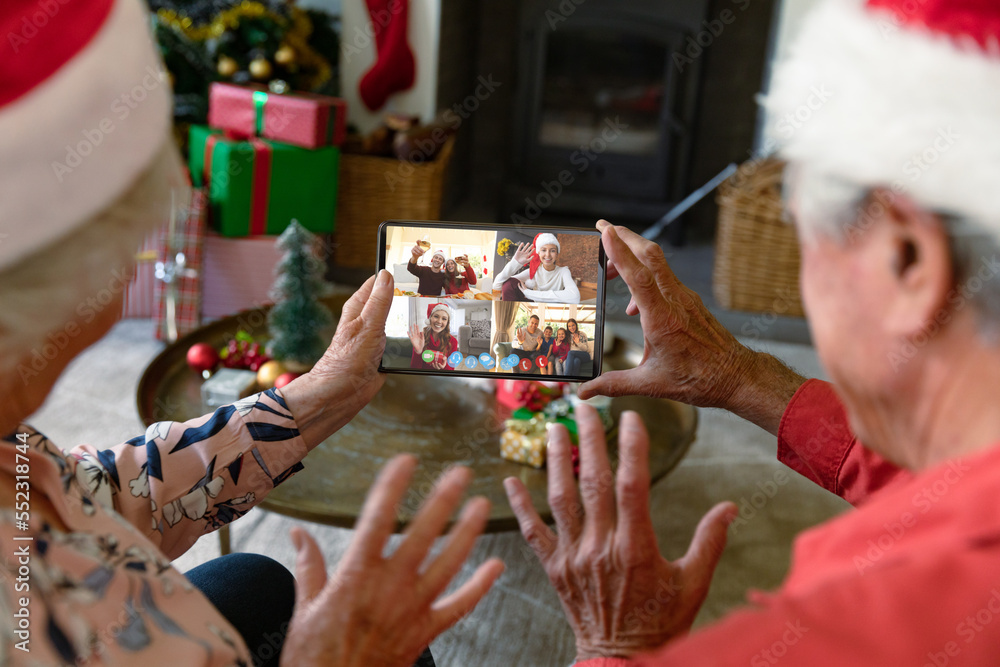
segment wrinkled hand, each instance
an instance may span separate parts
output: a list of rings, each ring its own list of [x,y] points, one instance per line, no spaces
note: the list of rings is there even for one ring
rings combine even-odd
[[[460,569],[485,526],[490,510],[489,500],[479,497],[467,502],[439,554],[426,563],[428,552],[459,504],[472,476],[469,469],[457,466],[445,472],[404,533],[404,539],[392,555],[384,558],[383,551],[396,522],[396,509],[413,476],[417,461],[410,455],[400,455],[391,460],[380,473],[365,502],[352,542],[332,578],[327,579],[324,559],[315,541],[302,528],[292,529],[292,538],[297,548],[295,609],[281,655],[282,667],[358,667],[376,665],[383,667],[411,667],[423,649],[439,634],[456,623],[484,597],[504,568],[499,559],[489,559],[459,588],[443,598],[437,599]]]
[[[384,270],[373,276],[344,303],[335,335],[325,353],[310,371],[278,390],[285,399],[307,445],[314,446],[346,424],[368,403],[381,388],[386,378],[377,371],[385,346],[385,324],[393,294],[393,281],[390,273]]]
[[[408,330],[408,335],[414,350],[419,354],[424,350],[425,336],[423,331],[415,324],[411,324]]]
[[[640,416],[633,412],[623,412],[619,429],[620,464],[616,480],[611,472],[602,424],[594,409],[584,404],[577,409],[580,447],[579,494],[573,477],[569,438],[565,427],[558,425],[549,430],[548,463],[548,497],[557,528],[557,534],[542,522],[523,483],[516,478],[505,479],[505,487],[523,535],[541,561],[562,602],[565,613],[576,636],[577,661],[598,657],[626,657],[659,647],[672,638],[687,632],[707,593],[712,575],[726,543],[726,529],[738,510],[732,503],[721,503],[708,512],[699,524],[687,554],[677,561],[667,561],[659,552],[650,514],[649,501],[650,478],[648,464],[649,438]]]
[[[519,243],[517,249],[514,254],[512,259],[517,265],[522,266],[529,263],[532,256],[532,245],[527,243]]]
[[[754,353],[744,346],[710,314],[698,295],[679,282],[668,265],[660,246],[622,227],[615,227],[601,220],[598,224],[608,259],[608,278],[621,276],[629,287],[632,297],[626,312],[631,315],[639,313],[645,344],[641,363],[634,369],[605,373],[581,387],[580,395],[585,398],[600,394],[609,396],[644,395],[674,399],[696,406],[730,408],[735,391],[752,371]]]

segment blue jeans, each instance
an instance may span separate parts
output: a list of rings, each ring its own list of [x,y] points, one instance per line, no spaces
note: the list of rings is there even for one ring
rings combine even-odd
[[[191,569],[185,575],[194,586],[198,588],[240,634],[251,653],[255,667],[278,667],[280,654],[293,611],[295,598],[295,580],[285,567],[271,558],[257,554],[233,553],[213,560]],[[434,667],[435,664],[428,648],[414,667]]]
[[[580,350],[570,350],[565,361],[565,375],[576,376],[581,375],[581,368],[583,363],[590,361],[590,357],[588,353]]]

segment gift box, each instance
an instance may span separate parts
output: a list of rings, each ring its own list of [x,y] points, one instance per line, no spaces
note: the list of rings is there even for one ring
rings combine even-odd
[[[177,216],[174,235],[170,240],[167,226],[159,233],[157,250],[158,276],[154,288],[154,316],[157,340],[171,340],[168,322],[168,296],[172,289],[174,305],[173,319],[176,336],[180,337],[199,327],[201,319],[202,271],[203,244],[205,235],[207,212],[207,194],[201,189],[193,189],[186,215]],[[170,282],[165,281],[169,274]]]
[[[248,370],[223,368],[216,372],[200,386],[203,405],[207,410],[233,403],[254,393],[257,388],[256,373]]]
[[[208,123],[212,127],[222,129],[242,138],[257,136],[311,149],[327,146],[341,146],[346,135],[346,102],[339,98],[300,92],[279,94],[271,93],[263,86],[244,86],[218,82],[210,85]]]
[[[497,402],[513,410],[526,406],[534,412],[540,411],[551,401],[562,397],[568,384],[564,382],[546,382],[515,380],[499,380],[497,386]]]
[[[274,269],[282,254],[275,244],[277,236],[263,236],[243,238],[227,238],[210,231],[205,234],[202,275],[202,317],[213,319],[230,315],[247,309],[256,308],[272,303],[270,291],[275,279]]]
[[[204,185],[208,193],[211,226],[225,236],[240,237],[281,233],[294,218],[305,228],[318,233],[330,233],[334,228],[338,185],[339,149],[333,146],[311,150],[260,138],[238,140],[204,126],[194,125],[190,128],[189,163],[192,178],[196,186]]]
[[[505,429],[501,435],[501,455],[504,459],[529,465],[539,469],[545,466],[547,441],[546,424],[543,415],[536,414],[527,419],[513,418],[505,421]]]

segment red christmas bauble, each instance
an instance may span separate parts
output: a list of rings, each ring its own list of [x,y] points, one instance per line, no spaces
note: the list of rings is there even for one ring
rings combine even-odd
[[[291,372],[287,372],[280,375],[275,379],[274,384],[274,388],[280,388],[288,384],[293,380],[301,376],[300,374]]]
[[[210,371],[214,369],[219,362],[219,356],[217,351],[210,345],[206,343],[196,343],[189,348],[186,357],[188,365],[194,370],[200,373],[204,371]]]

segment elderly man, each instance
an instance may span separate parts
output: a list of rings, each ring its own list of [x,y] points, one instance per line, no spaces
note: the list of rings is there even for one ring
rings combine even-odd
[[[647,433],[636,415],[622,416],[619,472],[613,484],[599,423],[588,411],[580,415],[581,468],[579,493],[572,477],[567,435],[560,428],[550,439],[549,495],[558,532],[541,523],[518,479],[505,481],[523,531],[553,581],[576,635],[578,659],[588,666],[633,665],[993,665],[1000,664],[1000,424],[994,391],[1000,376],[1000,252],[1000,57],[1000,7],[994,2],[912,2],[827,0],[807,21],[793,59],[777,70],[768,103],[778,121],[792,117],[811,91],[825,86],[831,97],[785,141],[788,203],[801,235],[801,286],[817,350],[834,384],[800,378],[771,357],[741,347],[671,273],[658,246],[600,222],[608,258],[632,291],[631,314],[639,312],[646,341],[645,361],[635,370],[607,374],[583,387],[582,395],[648,393],[731,410],[778,435],[778,458],[860,508],[798,537],[787,581],[776,593],[754,595],[752,605],[689,637],[685,636],[707,590],[736,507],[724,502],[705,515],[686,557],[671,563],[659,554],[648,509]]]

